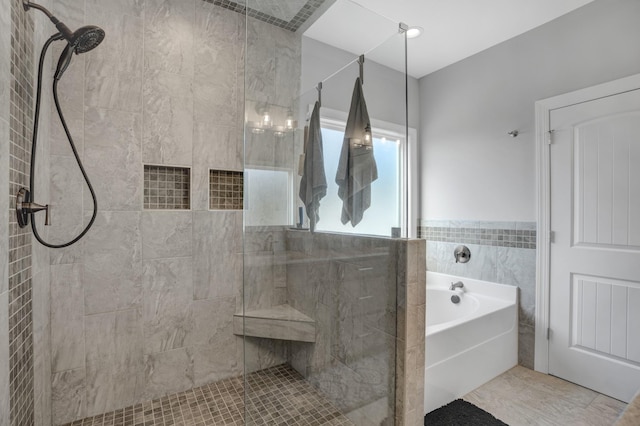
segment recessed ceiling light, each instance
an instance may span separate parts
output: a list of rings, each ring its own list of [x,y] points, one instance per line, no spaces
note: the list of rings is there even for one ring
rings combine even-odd
[[[409,38],[410,39],[419,37],[423,32],[423,28],[419,27],[411,27],[407,30],[406,34],[408,39]]]

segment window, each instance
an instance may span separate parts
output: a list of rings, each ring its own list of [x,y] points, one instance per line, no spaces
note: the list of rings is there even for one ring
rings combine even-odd
[[[405,135],[373,125],[373,136],[374,156],[378,171],[378,179],[371,184],[371,205],[365,212],[362,220],[355,228],[349,223],[343,225],[341,221],[342,201],[338,195],[338,187],[335,181],[336,173],[343,141],[345,123],[340,121],[322,118],[322,129],[325,171],[327,180],[327,195],[321,200],[319,214],[320,219],[316,226],[316,231],[351,233],[386,236],[391,236],[393,228],[400,228],[402,224],[404,199],[403,158]]]

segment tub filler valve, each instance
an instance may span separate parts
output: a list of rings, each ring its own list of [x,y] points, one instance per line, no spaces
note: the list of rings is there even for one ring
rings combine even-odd
[[[461,295],[463,294],[463,290],[464,284],[460,281],[459,281],[455,283],[452,282],[449,288],[449,290],[454,291],[456,294],[451,295],[451,302],[455,304],[458,304],[461,300]]]
[[[468,247],[463,245],[458,245],[454,250],[454,256],[457,264],[458,263],[467,263],[470,259],[471,256],[470,251]]]
[[[465,286],[464,285],[461,281],[459,281],[455,283],[451,283],[449,290],[453,291],[456,289],[461,289]]]

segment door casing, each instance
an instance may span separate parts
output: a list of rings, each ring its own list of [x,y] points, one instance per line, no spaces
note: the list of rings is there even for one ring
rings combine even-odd
[[[551,112],[556,109],[613,95],[640,88],[640,73],[631,76],[538,101],[535,103],[536,139],[537,201],[537,228],[536,283],[535,331],[534,370],[548,374],[548,364],[549,346],[547,336],[547,331],[549,327],[550,282],[549,277],[550,245],[550,198],[551,192],[549,147],[553,136],[549,132],[549,121]]]

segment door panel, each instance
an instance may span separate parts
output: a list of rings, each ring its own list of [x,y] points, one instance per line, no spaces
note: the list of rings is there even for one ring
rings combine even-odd
[[[551,111],[550,121],[554,134],[550,149],[551,169],[551,227],[555,237],[550,246],[550,316],[549,369],[550,373],[627,402],[640,387],[640,359],[637,354],[640,343],[640,242],[638,234],[640,213],[640,90],[636,90]]]

